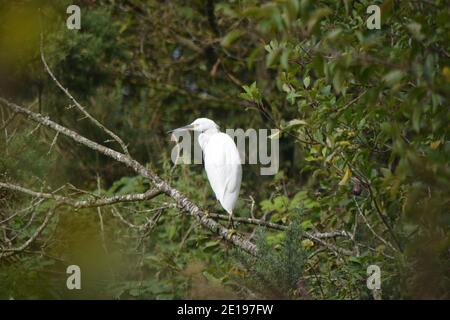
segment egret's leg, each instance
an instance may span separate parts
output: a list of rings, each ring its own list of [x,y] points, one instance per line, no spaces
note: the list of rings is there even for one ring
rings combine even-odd
[[[232,217],[232,214],[229,215],[228,228],[229,230],[228,237],[230,240],[234,233],[235,234],[236,234],[236,230],[234,229],[234,225]]]
[[[233,223],[232,216],[230,213],[228,221],[228,228],[232,227],[230,228],[234,229],[234,227]]]

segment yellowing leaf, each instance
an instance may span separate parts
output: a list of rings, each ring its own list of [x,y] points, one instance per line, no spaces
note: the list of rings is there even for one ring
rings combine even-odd
[[[304,248],[310,248],[314,246],[314,242],[309,239],[303,239],[301,243]]]
[[[339,141],[338,144],[340,146],[349,146],[350,144],[350,142],[348,141]]]
[[[442,73],[448,82],[450,82],[450,67],[447,66],[443,67],[442,72]]]
[[[435,150],[436,149],[440,146],[441,142],[440,140],[436,140],[436,141],[430,143],[430,145],[431,149]]]
[[[348,181],[352,174],[352,173],[349,167],[347,167],[345,171],[345,173],[343,177],[339,183],[338,185],[341,186],[345,185]]]

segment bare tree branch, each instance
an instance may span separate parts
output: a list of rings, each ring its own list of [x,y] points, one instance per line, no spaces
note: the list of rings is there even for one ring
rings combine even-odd
[[[16,113],[12,113],[9,117],[9,118],[3,121],[3,125],[0,127],[0,131],[6,128],[11,122],[15,117],[18,114]]]
[[[47,226],[49,223],[52,217],[56,214],[56,210],[59,205],[60,204],[57,204],[51,208],[46,215],[43,222],[42,223],[28,240],[18,247],[8,248],[3,248],[0,252],[0,259],[6,257],[13,255],[15,253],[25,250],[30,244],[34,242]]]
[[[18,191],[38,198],[51,199],[57,200],[62,204],[68,205],[78,209],[79,208],[97,207],[109,205],[121,202],[132,202],[136,201],[149,200],[163,193],[159,190],[155,189],[150,189],[144,193],[121,195],[117,195],[109,197],[102,197],[98,199],[80,200],[76,201],[67,197],[49,193],[38,192],[19,186],[13,184],[0,182],[0,188],[6,188],[12,190]]]
[[[150,189],[144,193],[123,195],[118,195],[96,199],[82,200],[75,200],[55,194],[39,192],[35,191],[19,186],[13,184],[0,182],[0,188],[6,188],[12,190],[21,192],[37,198],[57,200],[61,205],[65,204],[77,208],[97,207],[116,204],[117,203],[150,200],[163,192],[156,189]],[[304,236],[309,239],[312,240],[334,252],[338,252],[347,255],[352,255],[352,252],[325,242],[321,239],[342,237],[348,239],[352,238],[351,234],[342,230],[327,232],[311,232],[305,231]],[[235,222],[261,226],[277,230],[287,230],[289,226],[269,222],[259,219],[254,218],[236,217],[234,219]],[[133,228],[142,229],[143,225],[137,226],[125,220],[118,211],[114,209],[114,215],[118,217],[124,223]],[[229,217],[228,215],[213,213],[209,213],[207,216],[218,219],[228,221]]]
[[[227,229],[209,217],[196,205],[180,192],[172,187],[158,176],[130,156],[116,151],[84,137],[76,132],[65,127],[51,120],[47,117],[27,109],[0,97],[0,102],[13,111],[26,116],[31,120],[60,133],[91,149],[99,152],[123,164],[132,169],[138,174],[150,180],[156,189],[164,193],[175,200],[179,207],[186,213],[192,216],[205,228],[219,235],[224,239],[232,243],[241,249],[253,255],[257,256],[257,249],[254,244],[240,235]]]
[[[53,194],[40,192],[35,191],[16,185],[8,183],[0,182],[0,188],[4,188],[9,189],[14,191],[18,191],[29,195],[34,197],[48,199],[57,199],[58,197],[59,196]]]
[[[71,94],[59,81],[55,76],[49,67],[46,61],[44,53],[43,44],[43,34],[41,33],[40,53],[43,64],[47,72],[56,84],[73,103],[80,111],[84,116],[93,122],[97,126],[100,128],[120,145],[122,149],[125,154],[129,155],[128,149],[126,145],[120,137],[107,128],[101,123],[86,111],[86,110]]]
[[[248,224],[263,226],[273,229],[278,230],[284,230],[282,231],[288,230],[289,226],[270,222],[259,219],[254,218],[238,217],[233,217],[233,221]],[[311,233],[309,232],[305,232],[305,236],[308,238],[313,239],[317,238],[321,239],[326,238],[331,238],[342,237],[350,239],[352,238],[352,235],[348,232],[344,230],[340,231],[322,232]],[[222,220],[229,220],[229,216],[227,215],[218,214],[214,213],[210,213],[209,216],[215,218]]]
[[[365,216],[362,211],[355,197],[353,197],[357,210],[359,214],[362,218],[364,222],[368,228],[377,239],[378,239],[384,244],[388,247],[392,249],[393,251],[398,252],[398,251],[391,243],[387,241],[382,237],[376,233],[372,226],[370,224]]]

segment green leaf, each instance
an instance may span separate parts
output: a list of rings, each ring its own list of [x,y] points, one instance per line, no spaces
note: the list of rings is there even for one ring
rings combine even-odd
[[[311,220],[304,220],[306,221],[302,221],[300,225],[303,230],[310,230],[314,228],[314,226]]]
[[[310,77],[308,76],[303,79],[303,83],[306,89],[307,88],[308,88],[310,84]]]
[[[382,78],[385,83],[390,86],[392,86],[400,82],[404,75],[404,73],[400,70],[393,70],[388,73]]]
[[[238,29],[234,29],[231,31],[222,38],[221,42],[221,46],[226,48],[229,47],[238,39],[244,34],[244,31]]]
[[[206,249],[218,246],[221,243],[218,241],[210,241],[206,242],[203,246],[205,250]]]
[[[307,122],[305,120],[299,119],[292,119],[294,120],[290,120],[283,129],[286,129],[299,126],[303,126],[307,125]]]
[[[361,265],[361,262],[359,258],[355,256],[350,256],[348,259],[349,262],[352,263],[356,264]]]

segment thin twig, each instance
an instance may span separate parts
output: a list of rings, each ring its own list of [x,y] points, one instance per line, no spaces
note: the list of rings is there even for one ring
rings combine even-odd
[[[40,50],[40,54],[42,62],[47,72],[56,84],[72,102],[79,110],[84,116],[93,122],[96,126],[100,128],[120,145],[123,151],[127,155],[129,155],[128,149],[126,145],[120,137],[107,128],[101,123],[87,112],[86,110],[72,95],[59,81],[51,70],[46,61],[44,53],[43,42],[43,33],[41,32]]]
[[[109,205],[121,202],[133,202],[138,201],[149,200],[161,194],[162,192],[158,190],[154,189],[150,189],[144,193],[131,194],[121,195],[117,195],[109,197],[100,197],[96,199],[82,200],[75,200],[62,196],[51,193],[38,192],[33,190],[16,185],[8,183],[0,182],[0,189],[4,188],[21,192],[37,198],[50,199],[56,200],[63,204],[71,206],[78,209],[80,208],[97,207]]]
[[[359,214],[362,218],[364,222],[368,228],[377,239],[378,239],[384,244],[393,250],[393,251],[398,252],[398,250],[390,243],[384,239],[384,238],[377,234],[363,213],[355,197],[353,197],[353,201],[355,202],[356,207]]]

